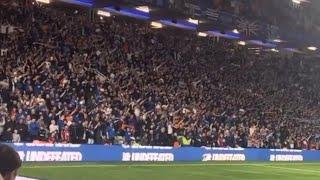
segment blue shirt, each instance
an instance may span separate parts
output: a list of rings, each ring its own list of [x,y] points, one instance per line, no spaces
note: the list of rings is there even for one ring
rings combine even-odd
[[[109,139],[110,138],[114,138],[116,134],[115,131],[116,130],[112,127],[107,127],[107,131]]]
[[[40,127],[38,123],[39,122],[32,122],[31,124],[30,122],[29,128],[29,132],[30,134],[35,136],[38,135],[39,129],[40,131]]]

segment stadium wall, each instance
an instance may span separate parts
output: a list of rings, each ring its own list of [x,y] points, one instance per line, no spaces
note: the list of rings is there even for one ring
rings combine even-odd
[[[299,150],[277,149],[255,149],[233,148],[219,148],[197,147],[184,147],[178,148],[154,146],[119,146],[89,145],[61,144],[43,144],[21,143],[14,144],[9,144],[17,150],[23,162],[48,162],[57,161],[70,162],[74,161],[78,162],[103,161],[107,162],[110,161],[187,161],[320,161],[320,151],[312,150]]]

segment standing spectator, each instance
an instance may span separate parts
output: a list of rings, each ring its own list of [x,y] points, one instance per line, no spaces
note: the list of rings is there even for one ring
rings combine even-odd
[[[26,124],[23,120],[19,120],[18,123],[15,128],[18,132],[17,132],[19,135],[21,139],[21,141],[27,141],[29,139],[28,134],[28,128]]]
[[[7,128],[9,129],[5,129],[7,130],[3,132],[2,137],[2,141],[9,143],[12,142],[13,136],[12,137],[12,132],[11,128]]]
[[[12,135],[12,142],[15,143],[20,143],[21,139],[21,137],[19,133],[18,135],[18,130],[15,129]]]
[[[0,138],[2,134],[3,133],[6,121],[5,122],[5,117],[0,115]]]
[[[59,130],[58,124],[57,126],[55,120],[51,120],[51,123],[49,127],[49,133],[52,134],[56,134],[60,131]]]
[[[68,125],[66,125],[62,128],[61,133],[61,139],[62,143],[69,143],[70,141],[70,130]]]
[[[40,131],[40,127],[38,121],[37,121],[34,119],[32,119],[30,125],[29,123],[28,131],[30,135],[32,140],[34,140],[38,139],[39,131]]]

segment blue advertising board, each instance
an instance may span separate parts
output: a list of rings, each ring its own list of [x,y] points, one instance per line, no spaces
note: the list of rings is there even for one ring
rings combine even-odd
[[[312,150],[300,150],[278,149],[255,149],[233,148],[222,148],[200,147],[184,147],[178,148],[154,146],[120,146],[88,145],[66,144],[43,144],[21,143],[14,144],[9,144],[17,150],[23,162],[39,162],[43,161],[47,162],[56,161],[63,161],[67,162],[76,161],[81,161],[85,162],[94,161],[155,161],[153,162],[162,161],[320,161],[320,151]]]

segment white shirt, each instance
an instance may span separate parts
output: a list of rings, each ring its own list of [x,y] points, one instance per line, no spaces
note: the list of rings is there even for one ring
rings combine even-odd
[[[58,126],[56,125],[51,124],[49,127],[50,134],[51,133],[57,131],[58,131]]]
[[[250,127],[249,132],[249,133],[251,137],[254,133],[256,129],[256,127],[254,126],[252,127]]]
[[[168,133],[169,135],[173,133],[173,130],[172,125],[168,125]]]
[[[12,136],[13,140],[12,138],[13,143],[19,143],[21,140],[20,135],[15,133],[14,132]]]

